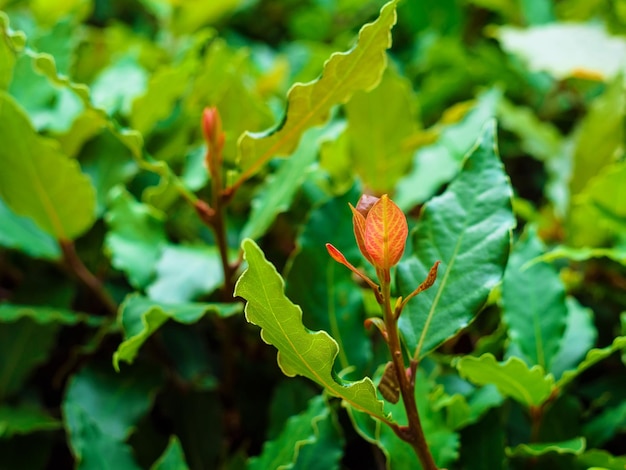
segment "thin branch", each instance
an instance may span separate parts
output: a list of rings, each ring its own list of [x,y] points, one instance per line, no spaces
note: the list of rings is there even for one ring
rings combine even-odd
[[[85,265],[77,253],[73,241],[59,240],[58,242],[63,254],[63,261],[65,265],[70,271],[100,302],[113,317],[117,314],[118,307],[116,303],[105,289],[102,283]]]

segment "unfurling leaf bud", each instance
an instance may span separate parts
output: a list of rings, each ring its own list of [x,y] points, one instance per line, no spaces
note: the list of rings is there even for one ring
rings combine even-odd
[[[386,270],[397,264],[401,258],[405,248],[408,229],[406,218],[400,209],[387,195],[383,195],[369,210],[365,219],[364,242],[369,261],[377,268]]]
[[[216,107],[204,108],[202,119],[202,127],[207,146],[206,164],[212,177],[215,177],[218,171],[220,171],[222,164],[222,151],[225,140],[225,136],[222,127],[221,117]]]
[[[202,119],[202,124],[204,136],[207,143],[215,145],[218,141],[221,134],[222,136],[222,127],[221,118],[218,111],[216,107],[204,108]]]

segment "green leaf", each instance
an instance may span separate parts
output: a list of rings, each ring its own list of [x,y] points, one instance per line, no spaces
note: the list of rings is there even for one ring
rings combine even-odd
[[[27,405],[19,406],[0,406],[0,438],[5,439],[17,434],[26,434],[38,431],[56,430],[62,427],[61,423],[49,415],[38,409]]]
[[[259,195],[252,200],[251,207],[251,213],[241,232],[241,239],[247,238],[258,239],[268,230],[278,214],[285,211],[289,208],[294,197],[304,182],[310,169],[317,156],[317,142],[324,133],[324,129],[315,128],[305,132],[296,150],[290,159],[282,162],[278,171],[266,179]]]
[[[554,387],[554,378],[550,375],[546,375],[543,369],[539,366],[534,366],[529,369],[525,362],[515,356],[502,363],[498,363],[493,355],[488,353],[479,357],[465,356],[456,361],[455,365],[462,376],[479,385],[494,384],[502,394],[515,400],[528,407],[542,405],[550,396]]]
[[[91,140],[82,148],[80,161],[84,172],[90,177],[96,190],[97,212],[99,216],[103,214],[108,201],[111,196],[110,192],[114,187],[128,182],[138,171],[138,167],[129,149],[125,146],[109,131],[105,131],[96,138]]]
[[[146,89],[148,77],[147,73],[137,61],[137,60],[130,56],[125,56],[102,71],[95,80],[91,87],[91,94],[93,102],[96,106],[107,111],[107,114],[112,115],[118,112],[128,116],[131,112],[132,104],[134,99],[142,95]]]
[[[260,455],[249,460],[248,470],[256,470],[275,469],[279,470],[292,468],[313,470],[318,468],[331,469],[338,469],[342,453],[343,439],[339,436],[330,411],[322,396],[318,396],[309,401],[309,405],[305,411],[288,419],[280,435],[271,441],[266,442]]]
[[[130,447],[124,443],[136,424],[150,408],[160,379],[148,372],[136,369],[124,375],[116,374],[111,371],[102,371],[86,367],[71,379],[62,406],[63,415],[70,446],[79,469],[113,469],[134,470],[140,468],[134,461]]]
[[[131,127],[137,130],[143,134],[147,134],[160,121],[168,118],[175,108],[176,102],[182,95],[189,85],[189,80],[190,72],[189,67],[181,66],[159,68],[149,79],[145,92],[132,102],[132,111],[130,117]]]
[[[495,116],[497,103],[501,94],[493,90],[479,96],[476,103],[464,117],[457,123],[443,127],[436,142],[418,150],[413,157],[413,166],[410,172],[398,183],[394,200],[404,211],[408,211],[417,204],[424,202],[434,195],[440,187],[454,178],[458,173],[468,152],[472,150],[475,145],[477,136],[480,135],[486,123]]]
[[[492,411],[477,423],[463,430],[461,437],[461,465],[464,470],[503,470],[507,468],[505,464],[505,431],[502,425],[499,413]]]
[[[266,438],[269,440],[276,438],[284,427],[289,417],[295,415],[299,414],[305,410],[309,402],[316,394],[317,390],[307,380],[295,380],[285,379],[280,381],[274,389],[269,409],[269,424],[266,429]]]
[[[29,218],[17,215],[11,211],[0,198],[0,228],[0,246],[19,250],[27,254],[32,257],[53,260],[59,260],[61,257],[61,251],[59,246],[53,237],[43,231]]]
[[[206,314],[210,313],[225,317],[233,315],[241,311],[241,305],[237,303],[229,304],[205,303],[183,303],[169,304],[159,302],[134,294],[127,297],[120,307],[119,318],[125,338],[113,356],[114,367],[119,371],[119,362],[124,361],[132,364],[141,345],[164,323],[170,319],[185,324],[195,323]]]
[[[362,294],[354,282],[351,272],[331,258],[326,249],[325,244],[330,242],[352,262],[357,265],[362,262],[362,257],[354,239],[351,213],[348,204],[356,204],[360,196],[360,188],[354,187],[341,197],[334,198],[319,207],[312,212],[304,229],[296,241],[297,248],[286,277],[286,295],[303,309],[303,319],[312,329],[328,331],[339,347],[338,366],[341,371],[355,365],[357,375],[365,369],[372,357],[370,338],[363,325],[364,317]]]
[[[626,336],[618,336],[613,341],[611,345],[598,349],[593,349],[587,353],[584,360],[579,364],[575,370],[568,370],[564,372],[559,380],[557,381],[556,386],[561,389],[567,385],[579,375],[590,367],[601,361],[617,351],[626,349]]]
[[[552,452],[560,454],[566,454],[581,455],[584,451],[586,447],[586,440],[582,437],[578,437],[566,441],[550,443],[538,443],[520,444],[513,448],[506,448],[506,454],[510,457],[537,457]]]
[[[623,470],[626,466],[626,457],[615,457],[603,450],[592,449],[579,455],[577,460],[581,467],[587,470],[592,468],[600,468],[610,470]]]
[[[150,298],[156,301],[169,303],[186,302],[194,299],[201,295],[210,293],[223,284],[223,273],[221,260],[217,248],[213,246],[198,246],[168,245],[163,250],[160,258],[156,266],[156,278],[153,283],[148,286],[147,293]]]
[[[526,268],[526,263],[545,252],[545,248],[534,230],[528,230],[525,237],[517,242],[509,259],[502,286],[503,319],[508,326],[509,346],[531,366],[537,364],[545,370],[551,371],[553,357],[557,354],[566,323],[567,311],[565,300],[565,290],[557,270],[550,264],[538,263]]]
[[[132,433],[133,427],[150,408],[160,382],[160,377],[147,370],[135,368],[122,374],[114,373],[110,368],[101,370],[89,367],[82,370],[71,379],[63,403],[64,415],[71,434],[78,430],[72,427],[71,419],[78,410],[82,411],[104,434],[118,441],[123,441]],[[72,436],[79,440],[80,436],[76,435]]]
[[[168,446],[159,458],[150,468],[152,470],[189,470],[187,464],[185,461],[184,453],[180,442],[176,436],[171,436]]]
[[[622,402],[616,406],[607,407],[584,426],[583,431],[589,442],[590,447],[599,447],[603,446],[617,434],[626,430],[626,402]]]
[[[590,178],[598,173],[602,168],[615,161],[622,151],[622,144],[624,139],[623,118],[626,107],[626,90],[623,79],[620,75],[608,86],[604,93],[593,101],[587,114],[581,122],[575,133],[573,164],[570,186],[572,196],[581,192],[589,182]],[[624,51],[626,57],[626,41],[623,41]]]
[[[74,312],[74,311],[44,306],[34,306],[16,305],[8,303],[0,303],[0,323],[8,323],[16,321],[23,318],[28,318],[41,325],[55,324],[70,325],[74,325],[80,323],[84,323],[91,326],[96,326],[103,323],[103,318],[81,313]]]
[[[357,43],[349,52],[333,54],[325,64],[321,78],[306,84],[297,83],[290,89],[287,99],[287,111],[278,128],[262,133],[244,133],[239,140],[239,164],[242,171],[239,181],[247,179],[254,174],[272,157],[291,154],[296,146],[303,132],[308,128],[325,122],[331,109],[334,105],[347,102],[356,90],[372,90],[379,82],[387,63],[386,51],[391,45],[390,29],[395,24],[397,0],[391,0],[381,10],[379,18],[361,29]]]
[[[12,79],[13,75],[13,71],[16,60],[13,50],[13,44],[9,36],[9,20],[4,12],[0,11],[0,90],[7,90]]]
[[[438,468],[446,467],[458,459],[459,436],[447,426],[443,410],[435,410],[432,406],[432,392],[434,385],[422,369],[418,369],[416,380],[415,395],[421,422],[427,443]],[[349,408],[350,417],[357,431],[363,438],[379,447],[383,452],[387,460],[386,469],[392,469],[417,468],[418,463],[414,449],[398,437],[389,426],[383,426],[366,415]],[[386,403],[384,408],[390,411],[397,421],[401,423],[406,422],[406,412],[401,401],[393,405]]]
[[[68,159],[35,132],[26,116],[17,103],[5,93],[0,92],[0,120],[4,123],[0,128],[0,159],[9,171],[0,171],[0,196],[15,213],[32,218],[39,227],[59,240],[71,240],[83,233],[92,225],[95,219],[95,193],[88,177],[81,172],[76,161]]]
[[[524,29],[508,26],[498,28],[497,36],[505,51],[520,56],[532,71],[546,71],[559,80],[574,76],[598,78],[608,80],[618,75],[623,69],[623,58],[626,58],[626,42],[620,37],[610,36],[600,24],[551,23]]]
[[[470,323],[486,301],[490,292],[502,279],[510,248],[511,231],[515,224],[511,206],[512,190],[497,153],[495,142],[495,123],[491,123],[485,126],[477,144],[466,159],[461,172],[444,193],[428,202],[422,211],[417,227],[413,234],[413,254],[398,266],[397,275],[399,294],[406,295],[413,291],[426,277],[432,265],[437,261],[441,261],[435,285],[407,303],[399,321],[399,326],[408,350],[422,357]]]
[[[368,377],[356,382],[350,382],[334,376],[332,369],[339,350],[337,343],[324,331],[311,332],[301,323],[302,311],[284,295],[284,282],[272,264],[265,259],[261,250],[251,239],[245,239],[242,244],[248,267],[236,283],[235,294],[246,300],[245,314],[248,321],[261,327],[261,337],[266,343],[274,345],[278,350],[278,364],[287,376],[303,375],[327,389],[332,395],[340,397],[353,408],[363,411],[385,422],[391,422],[383,411],[383,402],[378,400],[373,382]]]
[[[576,299],[572,297],[567,297],[566,301],[567,307],[567,315],[565,331],[560,340],[559,348],[553,358],[550,371],[554,376],[557,381],[566,370],[575,368],[594,345],[597,338],[597,331],[594,324],[594,320],[593,311],[580,305]]]
[[[5,323],[0,323],[0,355],[3,359],[0,363],[0,401],[17,392],[35,368],[47,360],[55,345],[59,325],[55,323],[47,323],[41,324],[29,318],[25,317]]]
[[[408,172],[411,166],[413,152],[407,141],[417,130],[416,114],[413,104],[413,94],[410,82],[392,69],[388,68],[379,85],[370,92],[357,92],[346,105],[345,109],[348,126],[347,132],[354,172],[360,176],[365,186],[371,189],[375,194],[391,193],[397,181]]]
[[[136,288],[142,288],[148,285],[154,276],[156,265],[167,243],[164,226],[165,215],[151,206],[135,201],[131,194],[120,186],[111,191],[109,204],[110,208],[106,214],[105,219],[109,228],[105,240],[105,245],[111,256],[112,265],[127,274],[130,284]]]
[[[551,123],[540,120],[532,108],[521,106],[517,106],[504,98],[501,98],[498,104],[498,121],[502,128],[512,132],[519,136],[521,149],[538,160],[546,162],[556,157],[561,150],[563,139],[558,129]]]
[[[626,181],[626,162],[619,162],[604,167],[593,178],[589,179],[585,188],[574,200],[571,209],[570,218],[567,228],[570,235],[569,244],[576,246],[589,246],[593,247],[605,245],[617,235],[624,232],[626,215],[626,197],[624,197],[624,189]],[[594,224],[589,224],[588,220],[595,220]]]
[[[560,259],[566,259],[574,261],[586,261],[593,258],[601,258],[605,257],[624,265],[626,265],[626,247],[599,248],[585,247],[576,248],[564,245],[559,245],[530,262],[532,263],[544,261],[548,262]]]

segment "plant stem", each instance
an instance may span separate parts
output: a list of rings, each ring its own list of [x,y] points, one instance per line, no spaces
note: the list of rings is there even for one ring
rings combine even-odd
[[[112,316],[116,316],[118,307],[116,303],[106,291],[102,283],[84,264],[77,253],[73,241],[63,240],[59,240],[58,242],[63,254],[63,260],[66,266],[76,277],[80,281],[91,291]]]
[[[425,470],[438,470],[425,438],[415,399],[414,388],[417,362],[412,362],[410,366],[411,374],[411,380],[407,376],[397,326],[397,319],[391,306],[390,289],[390,277],[388,269],[384,276],[380,276],[384,309],[384,317],[388,338],[388,344],[390,351],[408,420],[408,427],[401,432],[395,433],[412,446]]]

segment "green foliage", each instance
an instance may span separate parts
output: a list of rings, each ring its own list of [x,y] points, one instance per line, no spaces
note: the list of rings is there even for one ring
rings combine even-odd
[[[340,349],[335,340],[324,331],[311,332],[302,323],[302,310],[284,295],[284,282],[273,266],[264,258],[261,249],[249,238],[242,243],[245,258],[249,266],[237,283],[235,294],[247,300],[245,312],[248,321],[261,327],[261,338],[267,343],[275,346],[278,350],[278,363],[284,373],[288,376],[302,375],[318,383],[330,393],[343,399],[349,405],[387,422],[391,421],[383,412],[383,403],[378,399],[371,379],[367,378],[353,382],[342,380],[333,373],[333,365]]]
[[[436,261],[441,261],[439,279],[436,285],[409,303],[400,321],[400,327],[408,348],[415,355],[421,357],[452,336],[468,324],[486,301],[489,293],[501,280],[510,247],[511,231],[515,223],[511,211],[511,188],[496,153],[494,124],[489,122],[484,128],[478,143],[468,156],[462,171],[442,195],[432,199],[425,207],[413,237],[413,252],[411,257],[398,267],[398,286],[401,293],[406,295],[425,278],[431,265]],[[480,270],[469,269],[476,259],[481,259]]]
[[[625,469],[626,447],[626,160],[624,154],[626,11],[623,1],[486,0],[184,1],[0,0],[0,469],[33,470],[50,468],[109,469],[423,469],[409,440],[414,419],[398,388],[414,396],[425,438],[437,467],[450,469]],[[371,206],[358,206],[362,193],[382,198],[366,233],[354,227],[350,204],[365,218]],[[204,108],[216,110],[207,124]]]

